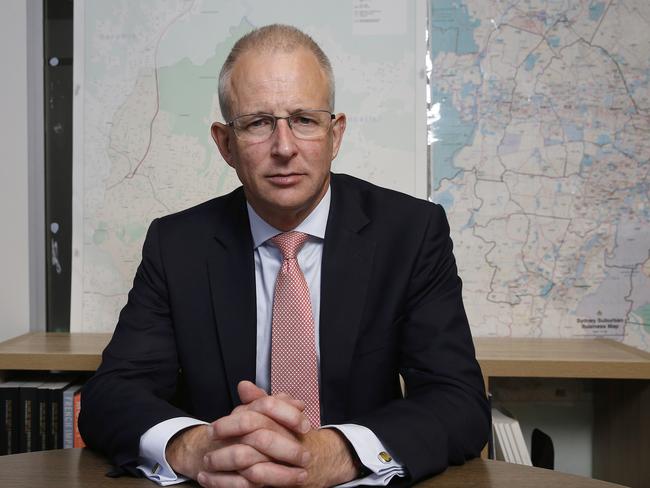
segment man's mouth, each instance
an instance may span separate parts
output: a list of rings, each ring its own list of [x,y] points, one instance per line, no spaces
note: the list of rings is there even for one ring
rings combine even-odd
[[[281,174],[274,174],[267,177],[273,184],[280,186],[290,186],[298,183],[305,175],[301,173],[285,173]]]

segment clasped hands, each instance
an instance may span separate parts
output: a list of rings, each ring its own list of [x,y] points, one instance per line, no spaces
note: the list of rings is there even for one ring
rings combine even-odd
[[[197,480],[202,487],[214,487],[307,486],[312,487],[332,486],[354,479],[358,474],[350,447],[344,437],[336,429],[312,429],[309,422],[303,413],[304,403],[285,394],[270,396],[248,380],[238,383],[238,391],[242,404],[234,409],[230,415],[221,418],[209,425],[195,426],[181,432],[170,441],[166,450],[166,456],[169,463],[176,472]]]

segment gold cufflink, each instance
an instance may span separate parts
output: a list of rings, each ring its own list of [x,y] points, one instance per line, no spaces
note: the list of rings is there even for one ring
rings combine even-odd
[[[392,461],[392,457],[386,452],[385,451],[381,451],[378,455],[379,460],[384,463],[388,463]]]

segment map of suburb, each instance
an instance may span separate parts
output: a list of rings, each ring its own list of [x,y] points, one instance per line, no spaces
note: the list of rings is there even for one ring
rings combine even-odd
[[[276,22],[298,25],[320,42],[330,58],[337,78],[335,110],[349,115],[344,143],[333,165],[333,171],[360,176],[381,185],[413,194],[416,165],[426,175],[425,82],[423,70],[425,23],[416,24],[415,3],[387,3],[381,11],[360,0],[339,3],[250,0],[145,0],[134,2],[115,0],[76,0],[75,11],[75,120],[73,260],[71,300],[71,331],[112,331],[131,286],[150,221],[224,194],[240,185],[235,173],[221,158],[209,132],[212,121],[222,121],[217,98],[217,75],[236,39],[258,26]],[[416,59],[415,40],[420,40],[422,54]],[[426,177],[422,178],[420,197],[426,195]],[[415,105],[422,107],[416,131]],[[420,1],[422,13],[416,18],[424,18],[425,4]],[[417,146],[415,134],[421,134]]]
[[[650,185],[648,180],[650,145],[650,4],[645,0],[589,1],[539,1],[436,0],[430,4],[430,81],[429,130],[432,199],[444,205],[448,212],[470,321],[475,335],[552,337],[607,336],[650,351]]]

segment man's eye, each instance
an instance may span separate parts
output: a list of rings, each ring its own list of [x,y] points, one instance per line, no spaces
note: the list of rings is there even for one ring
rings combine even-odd
[[[316,120],[307,116],[303,116],[301,115],[302,116],[297,116],[292,119],[292,124],[304,126],[314,125],[318,124]]]
[[[253,119],[247,122],[244,129],[250,130],[254,130],[268,127],[273,125],[269,118],[261,117],[259,118]]]

